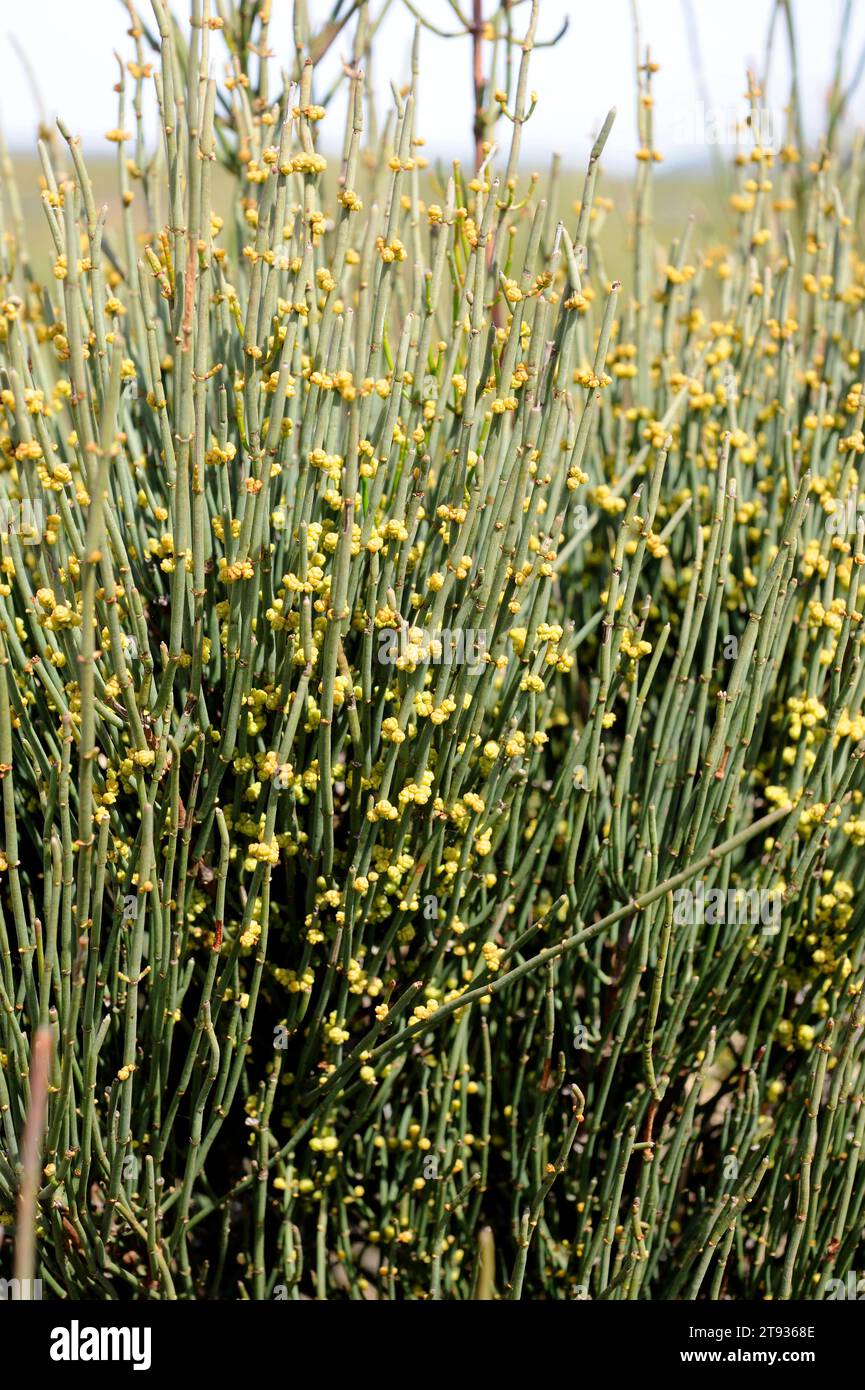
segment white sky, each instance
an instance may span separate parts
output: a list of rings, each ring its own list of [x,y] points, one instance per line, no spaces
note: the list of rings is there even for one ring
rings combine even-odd
[[[91,153],[113,151],[101,138],[116,123],[116,51],[131,57],[127,13],[118,0],[0,0],[0,118],[9,144],[17,150],[33,148],[37,110],[18,57],[8,38],[11,33],[29,57],[50,113],[62,115]],[[533,59],[530,83],[539,93],[538,109],[524,131],[525,156],[545,165],[551,150],[559,151],[567,163],[583,166],[591,138],[611,104],[619,109],[605,159],[608,170],[631,170],[636,143],[631,14],[628,0],[541,0],[540,38],[556,32],[566,14],[571,15],[570,29],[557,47],[537,52]],[[684,19],[683,0],[639,0],[642,34],[662,68],[655,78],[656,142],[668,164],[686,164],[709,155],[705,138],[699,139],[698,94]],[[741,104],[747,65],[761,69],[772,0],[690,0],[696,18],[711,107],[721,131]],[[445,40],[423,33],[418,133],[426,137],[430,153],[452,156],[467,154],[470,123],[470,46],[467,39]],[[832,71],[844,0],[794,0],[806,131],[812,138],[819,130]],[[393,0],[380,34],[375,75],[377,88],[385,97],[389,80],[406,80],[413,21],[401,0]],[[779,23],[767,106],[777,111],[787,100],[789,77],[785,36]],[[291,0],[274,0],[270,42],[278,57],[290,55]],[[865,2],[856,0],[845,62],[849,78],[865,43]],[[446,0],[418,0],[426,16],[443,27],[453,28],[455,18]],[[865,80],[852,106],[855,121],[865,124]],[[331,0],[307,0],[311,14],[321,20],[331,10]],[[330,117],[323,130],[325,145],[336,144],[338,128]],[[528,4],[516,8],[517,31],[526,23]],[[332,57],[348,54],[348,45],[338,40]],[[152,18],[148,0],[139,0],[142,17]],[[214,34],[213,52],[222,54],[221,40]],[[178,13],[186,12],[184,0],[172,1]]]

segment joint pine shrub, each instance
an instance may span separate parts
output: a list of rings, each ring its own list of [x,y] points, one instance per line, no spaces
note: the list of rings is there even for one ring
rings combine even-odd
[[[424,47],[383,118],[366,81],[375,24],[364,3],[316,31],[298,4],[288,69],[275,87],[263,0],[192,0],[190,24],[129,3],[131,48],[119,72],[115,200],[100,207],[73,125],[42,133],[40,190],[51,255],[36,257],[6,154],[0,249],[0,781],[0,1204],[2,1273],[40,1280],[52,1299],[570,1299],[819,1298],[857,1267],[865,1209],[862,1001],[865,958],[861,565],[865,312],[860,143],[845,147],[838,115],[816,151],[804,149],[794,104],[781,150],[744,143],[731,169],[728,240],[706,246],[698,222],[661,250],[653,229],[655,63],[638,59],[639,123],[632,245],[608,262],[600,160],[615,114],[600,129],[575,209],[556,163],[548,183],[525,171],[520,138],[539,95],[528,84],[539,10],[498,13],[502,85],[479,116],[479,168],[432,166],[415,119]],[[351,52],[334,91],[318,69],[337,37]],[[156,142],[145,137],[148,105],[160,116]]]

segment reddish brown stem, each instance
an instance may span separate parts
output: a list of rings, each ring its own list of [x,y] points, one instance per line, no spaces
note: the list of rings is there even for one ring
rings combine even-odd
[[[475,173],[480,167],[484,158],[483,146],[484,142],[483,102],[484,82],[482,59],[482,39],[484,24],[482,6],[483,0],[472,0],[472,58],[474,93],[474,119],[473,128],[475,152]]]
[[[36,1228],[37,1204],[41,1172],[41,1155],[47,1115],[48,1083],[54,1036],[48,1026],[37,1028],[32,1046],[30,1065],[30,1097],[26,1115],[20,1154],[22,1171],[17,1203],[14,1274],[22,1289],[28,1290],[24,1297],[31,1297],[36,1265]]]

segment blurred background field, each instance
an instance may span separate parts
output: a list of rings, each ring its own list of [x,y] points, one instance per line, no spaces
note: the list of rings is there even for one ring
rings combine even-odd
[[[553,153],[559,156],[562,170],[555,215],[573,216],[591,143],[611,105],[618,113],[604,153],[597,192],[613,204],[605,213],[601,242],[605,271],[628,287],[632,245],[633,189],[637,146],[636,52],[648,49],[659,70],[653,80],[653,142],[664,161],[653,166],[653,229],[659,263],[693,216],[692,255],[726,241],[732,222],[728,206],[731,157],[752,142],[744,126],[749,71],[758,83],[760,108],[781,128],[794,90],[804,143],[812,153],[834,90],[843,89],[851,128],[863,125],[862,71],[865,66],[865,5],[841,0],[730,0],[720,7],[703,0],[614,0],[601,7],[576,7],[565,0],[542,0],[531,76],[538,99],[523,130],[522,179],[535,170],[544,190]],[[69,167],[65,143],[54,130],[55,116],[69,120],[81,142],[98,201],[109,205],[109,230],[117,221],[116,149],[104,137],[117,123],[118,53],[128,57],[130,17],[125,0],[41,0],[6,11],[0,18],[0,124],[9,152],[2,193],[7,220],[17,195],[35,277],[47,274],[50,240],[39,200],[38,128],[53,132],[52,155],[59,168]],[[443,185],[455,157],[468,175],[473,164],[471,44],[457,44],[442,35],[459,27],[450,0],[426,0],[420,10],[400,0],[378,0],[369,6],[376,23],[376,61],[366,78],[380,111],[389,106],[391,85],[403,86],[410,72],[415,13],[423,14],[416,128],[430,161],[420,192],[431,201],[443,201]],[[348,55],[348,28],[335,39],[317,68],[317,100],[325,99],[329,111],[318,133],[335,177],[345,113],[341,68]],[[293,67],[292,3],[272,0],[269,38],[274,76]],[[308,0],[311,22],[322,27],[350,1]],[[151,80],[144,83],[143,133],[152,149],[157,127]],[[503,157],[510,138],[508,122],[501,120],[489,131]],[[513,0],[513,24],[521,33],[529,12],[528,0]],[[154,28],[149,0],[141,0],[136,12],[146,31]],[[224,205],[224,176],[217,172],[213,199],[218,213]],[[796,53],[807,56],[808,82],[798,81]],[[170,0],[178,19],[188,14],[188,0]],[[134,211],[142,232],[150,219],[138,200]],[[483,43],[481,60],[488,65],[493,45]],[[221,50],[215,67],[228,70]],[[468,0],[458,13],[473,13]],[[13,171],[18,194],[8,185]]]
[[[682,236],[690,216],[694,218],[691,243],[694,252],[703,252],[724,240],[731,230],[725,188],[704,168],[657,173],[654,191],[654,224],[657,257],[665,259],[672,239]],[[601,238],[606,273],[628,285],[633,252],[633,188],[631,182],[619,175],[605,175],[603,165],[597,192],[613,205],[606,211]],[[8,157],[20,204],[33,273],[37,281],[49,274],[53,253],[47,223],[41,206],[40,167],[37,156],[16,149]],[[85,143],[84,152],[97,203],[109,207],[108,236],[117,229],[120,209],[116,160],[92,156]],[[573,230],[584,174],[578,167],[561,170],[555,211]],[[422,192],[427,201],[440,200],[451,167],[446,161],[431,159]],[[226,212],[229,180],[220,167],[214,177],[214,203],[217,213]],[[537,171],[542,191],[549,183],[549,163],[528,166],[521,175],[521,184],[526,184],[531,174]],[[59,169],[69,168],[65,145],[59,139],[53,144]],[[142,235],[147,224],[142,204],[137,208]],[[10,192],[7,172],[5,200],[8,204]]]

